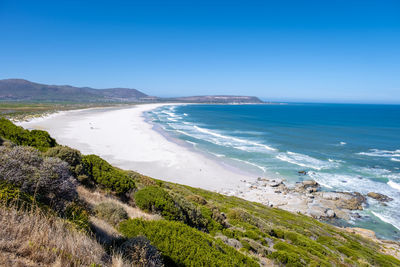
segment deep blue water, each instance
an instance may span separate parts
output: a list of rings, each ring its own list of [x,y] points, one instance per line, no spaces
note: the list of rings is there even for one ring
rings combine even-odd
[[[284,178],[293,183],[303,179],[314,179],[322,185],[324,190],[356,191],[365,194],[372,191],[385,194],[395,199],[384,206],[369,199],[366,211],[361,212],[362,218],[349,222],[353,225],[373,229],[382,238],[400,239],[400,105],[361,105],[339,104],[300,104],[268,105],[193,105],[160,107],[149,114],[162,128],[175,137],[184,140],[198,149],[228,164],[234,164],[260,176]],[[297,174],[302,170],[306,170],[309,174],[304,177]]]

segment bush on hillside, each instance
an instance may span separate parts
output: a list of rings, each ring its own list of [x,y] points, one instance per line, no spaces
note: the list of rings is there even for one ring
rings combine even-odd
[[[180,222],[176,222],[163,220],[151,221],[146,221],[139,219],[131,219],[121,223],[119,229],[122,234],[129,238],[135,237],[143,234],[162,254],[167,265],[190,266],[260,266],[257,262],[225,244],[221,240],[216,240],[209,235],[186,225]]]
[[[89,215],[85,207],[76,202],[71,202],[67,204],[67,205],[64,212],[63,213],[63,217],[74,224],[77,228],[82,230],[89,231],[90,227],[89,219]]]
[[[121,206],[115,203],[111,202],[103,202],[99,204],[93,209],[96,214],[96,216],[104,220],[114,226],[118,224],[122,221],[128,219],[128,215],[124,208]]]
[[[77,197],[76,184],[69,172],[69,167],[67,163],[57,158],[43,158],[38,150],[31,147],[27,147],[19,146],[11,147],[0,146],[0,179],[4,180],[18,187],[24,192],[34,196],[40,201],[51,206],[57,210],[63,209],[66,202],[71,201]]]
[[[179,207],[175,203],[171,196],[163,189],[157,186],[149,186],[140,190],[134,194],[135,203],[141,209],[149,212],[158,213],[168,220],[183,220],[183,216],[181,211]]]
[[[4,118],[0,118],[0,137],[7,139],[18,145],[31,146],[36,148],[41,151],[45,151],[49,148],[57,145],[55,139],[51,138],[49,134],[45,131],[38,130],[34,130],[30,131],[18,126],[17,126],[10,121]]]
[[[139,236],[137,237],[131,238],[124,242],[121,246],[122,255],[137,266],[142,267],[155,267],[164,266],[162,259],[161,253],[157,249],[156,247],[152,246],[147,238],[143,236]]]
[[[203,216],[201,208],[198,207],[185,199],[185,198],[178,194],[172,192],[171,196],[172,196],[175,203],[176,203],[180,210],[182,219],[183,222],[188,225],[196,228],[203,231],[209,231],[208,227],[210,226],[211,218],[208,218],[208,219]]]
[[[194,195],[189,195],[185,197],[188,201],[191,201],[201,205],[206,205],[207,203],[206,199],[201,196],[193,194]]]
[[[209,232],[223,229],[223,225],[217,220],[221,220],[220,216],[223,216],[218,212],[215,206],[213,210],[207,207],[200,207],[195,205],[179,194],[173,192],[169,193],[164,189],[158,186],[149,186],[139,190],[139,191],[134,194],[134,198],[137,206],[146,211],[161,214],[165,219],[170,220],[181,221],[190,226],[203,231]]]
[[[242,209],[236,208],[230,210],[228,214],[228,218],[231,220],[235,220],[239,221],[243,223],[247,223],[256,227],[262,230],[263,231],[270,231],[270,228],[267,223],[263,220],[253,215]]]
[[[33,202],[34,204],[34,198],[30,195],[21,191],[19,188],[14,185],[3,180],[0,180],[0,203],[5,205],[7,206],[12,204],[13,205],[20,207],[30,207]]]
[[[68,163],[70,166],[71,173],[72,173],[77,177],[82,171],[82,156],[80,152],[79,151],[66,146],[58,146],[50,148],[46,151],[45,156],[52,157],[60,158],[62,160]]]
[[[97,184],[101,185],[104,188],[113,191],[118,194],[122,194],[127,193],[132,190],[136,188],[135,185],[134,180],[122,171],[112,166],[106,161],[95,155],[88,155],[82,157],[82,174],[86,176]]]

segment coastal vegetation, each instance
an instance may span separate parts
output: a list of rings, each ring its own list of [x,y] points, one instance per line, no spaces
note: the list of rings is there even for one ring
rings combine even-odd
[[[3,227],[0,231],[0,265],[26,264],[47,265],[58,263],[64,266],[175,266],[256,266],[260,265],[303,266],[400,266],[400,260],[389,254],[396,254],[390,243],[379,242],[349,232],[304,215],[292,213],[239,198],[187,186],[157,180],[132,171],[118,169],[96,155],[83,155],[78,151],[58,144],[45,132],[29,131],[16,126],[6,119],[0,119],[0,219]],[[85,188],[87,195],[83,195],[80,187]]]
[[[57,146],[55,139],[51,138],[47,132],[39,130],[31,130],[33,131],[26,130],[21,127],[15,125],[10,121],[4,118],[0,118],[0,136],[12,142],[17,145],[21,145],[34,147],[41,151],[44,151],[51,147]]]

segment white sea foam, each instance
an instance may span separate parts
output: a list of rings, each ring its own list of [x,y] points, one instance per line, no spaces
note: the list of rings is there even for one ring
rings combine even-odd
[[[367,152],[361,152],[357,154],[361,155],[375,157],[400,157],[400,149],[394,150],[393,151],[387,150],[371,149]]]
[[[400,159],[398,158],[391,158],[391,161],[400,162]]]
[[[256,167],[260,169],[265,173],[267,169],[267,168],[251,162],[235,158],[231,158],[234,160],[245,163],[246,164]]]
[[[392,182],[394,181],[389,180],[387,183],[389,186],[399,191],[400,191],[400,184],[398,183]]]
[[[336,162],[325,161],[314,158],[307,155],[302,154],[288,151],[287,153],[279,153],[276,157],[277,159],[291,163],[302,167],[315,169],[316,170],[328,169],[332,168],[336,168],[340,165]]]
[[[338,144],[342,145],[346,145],[347,143],[342,141]]]
[[[336,159],[328,159],[329,162],[343,163],[345,163],[345,161]]]
[[[391,174],[391,171],[386,169],[373,167],[375,168],[367,167],[360,167],[353,166],[351,169],[367,176],[371,176],[372,175],[378,177],[385,177],[390,174]]]
[[[225,157],[225,155],[211,152],[208,152],[211,154],[219,158]]]
[[[341,188],[341,190],[344,190],[351,191],[355,181],[354,177],[349,175],[334,173],[313,172],[309,172],[308,174],[312,179],[316,181],[324,187],[331,189],[336,188]]]
[[[400,230],[400,223],[396,220],[391,217],[383,215],[373,211],[371,211],[372,214],[377,217],[381,220],[387,223],[392,225],[396,228]]]
[[[257,143],[252,141],[242,139],[235,137],[223,135],[219,133],[203,128],[202,128],[195,125],[193,127],[198,131],[202,133],[206,134],[223,139],[228,140],[234,141],[238,143],[245,144],[253,146],[261,147],[267,150],[272,151],[276,151],[276,149],[271,147],[264,144]]]
[[[370,178],[387,179],[400,179],[400,173],[391,171],[386,169],[380,168],[357,167],[351,167],[352,170],[359,173],[364,177]]]
[[[196,137],[184,131],[180,130],[176,130],[176,132],[186,135],[192,137]]]

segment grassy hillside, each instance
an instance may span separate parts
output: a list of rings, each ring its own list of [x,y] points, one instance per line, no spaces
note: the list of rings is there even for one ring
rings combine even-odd
[[[49,136],[42,132],[22,130],[3,118],[0,123],[0,194],[2,219],[10,222],[6,231],[14,234],[8,235],[0,231],[0,265],[8,258],[27,263],[53,264],[61,261],[63,266],[253,266],[261,265],[302,266],[400,266],[400,261],[389,254],[396,254],[397,244],[370,240],[300,214],[296,214],[241,199],[187,186],[157,180],[134,172],[117,169],[96,155],[82,155],[79,151],[59,145]],[[66,236],[71,236],[66,246],[62,245]]]

